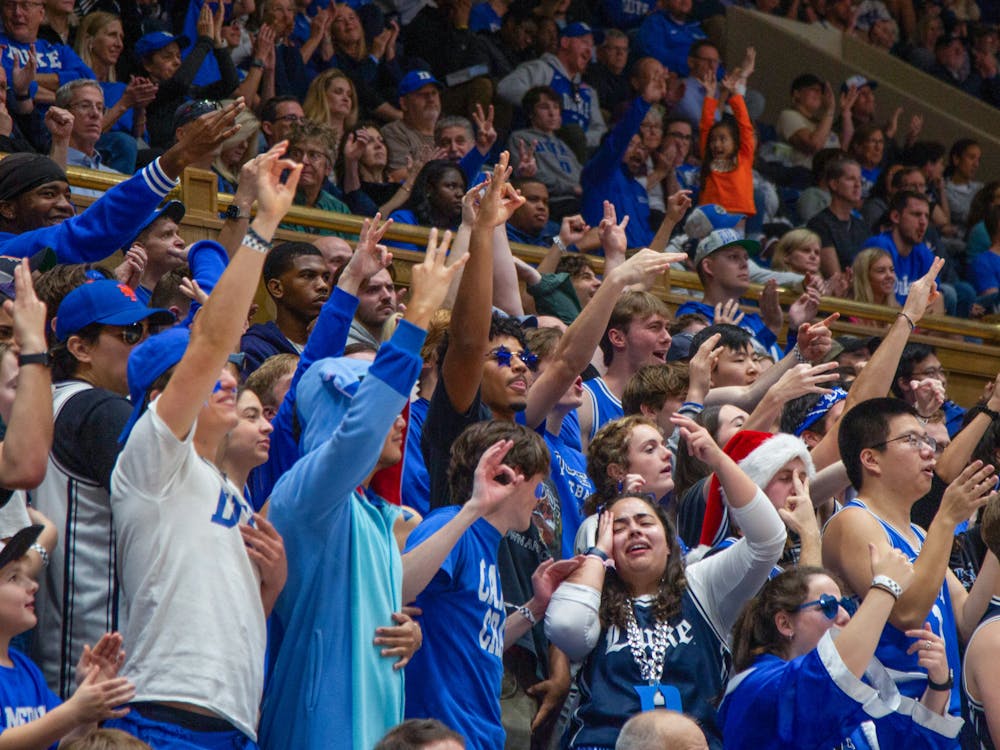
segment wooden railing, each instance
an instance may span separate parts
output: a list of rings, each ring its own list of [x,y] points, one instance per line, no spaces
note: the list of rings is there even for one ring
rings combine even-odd
[[[986,381],[992,380],[1000,367],[1000,326],[945,316],[927,316],[920,324],[921,331],[912,338],[937,346],[939,359],[949,371],[949,392],[960,404],[969,405],[979,397]],[[215,193],[215,175],[201,170],[189,169],[173,195],[184,202],[188,209],[182,227],[182,232],[188,241],[215,237],[222,224],[218,214],[231,200],[231,196]],[[833,326],[835,334],[878,335],[896,318],[896,310],[838,298],[823,298],[819,307],[822,313],[840,312],[842,318]],[[333,213],[296,206],[292,208],[286,218],[287,223],[319,229],[357,234],[365,217]],[[702,289],[695,273],[673,271],[655,286],[654,290],[674,308]],[[73,185],[102,191],[121,181],[124,177],[71,167],[67,173]],[[386,235],[388,239],[422,246],[426,243],[429,230],[423,227],[394,224]],[[422,253],[393,249],[399,284],[407,285],[409,281],[409,266],[420,260]],[[544,254],[544,249],[512,242],[512,249],[517,256],[529,262],[537,263]],[[261,287],[256,298],[265,318],[272,309],[269,299]],[[315,239],[314,235],[279,229],[279,239]],[[791,290],[781,290],[781,301],[786,306],[795,300],[797,293]],[[753,285],[747,294],[746,299],[755,299],[761,287]],[[74,199],[80,207],[88,206],[92,199],[81,197]],[[603,259],[594,257],[592,261],[598,273],[603,267]],[[848,317],[868,321],[868,325],[849,322]],[[108,262],[118,262],[117,254]]]

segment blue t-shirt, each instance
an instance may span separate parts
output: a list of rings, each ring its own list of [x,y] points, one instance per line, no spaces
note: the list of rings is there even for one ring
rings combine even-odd
[[[934,255],[930,248],[924,243],[920,243],[914,246],[911,252],[907,256],[900,255],[896,247],[891,230],[870,238],[866,241],[864,247],[878,247],[888,252],[892,256],[896,278],[895,296],[900,305],[904,304],[909,292],[910,285],[928,272],[932,264]]]
[[[982,294],[988,289],[1000,289],[1000,255],[991,251],[986,251],[974,257],[972,265],[973,269],[972,278],[977,293]]]
[[[586,498],[596,490],[586,471],[586,458],[582,452],[567,445],[560,435],[555,435],[545,430],[542,436],[551,454],[550,471],[550,478],[556,489],[560,503],[562,532],[560,553],[563,560],[574,556],[574,543],[577,532],[584,519],[583,504]]]
[[[420,446],[423,426],[430,402],[422,397],[410,403],[405,454],[402,471],[401,496],[403,505],[414,509],[423,516],[430,512],[429,498],[430,492],[430,479]]]
[[[14,667],[0,666],[0,705],[2,709],[0,720],[0,732],[9,728],[20,726],[40,718],[61,704],[60,699],[49,689],[39,668],[26,656],[12,647],[8,652]],[[57,747],[58,743],[51,746]]]
[[[465,737],[468,750],[495,750],[504,746],[505,738],[500,712],[500,691],[503,669],[504,633],[506,618],[498,564],[498,549],[502,537],[499,531],[483,519],[479,519],[462,535],[432,580],[415,601],[423,611],[420,623],[424,634],[423,646],[414,654],[406,672],[406,718],[436,718]],[[406,551],[413,549],[444,526],[458,514],[461,506],[446,506],[433,511],[408,537]]]
[[[500,30],[502,23],[502,17],[498,15],[489,2],[482,2],[473,7],[470,13],[469,20],[469,29],[473,32],[482,32],[495,33]]]

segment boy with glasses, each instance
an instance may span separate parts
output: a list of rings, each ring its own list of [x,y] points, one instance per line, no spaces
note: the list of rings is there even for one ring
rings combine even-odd
[[[965,410],[947,397],[947,372],[936,355],[936,349],[932,346],[916,342],[907,344],[900,358],[892,387],[894,395],[902,399],[915,408],[920,418],[929,419],[938,408],[943,409],[949,435],[954,437],[962,427]]]
[[[110,476],[119,452],[118,437],[131,414],[126,373],[127,360],[132,348],[147,336],[149,325],[172,325],[173,314],[144,306],[132,289],[112,280],[91,281],[71,291],[60,304],[55,321],[56,341],[52,351],[54,389],[52,396],[55,433],[45,478],[31,494],[33,505],[55,522],[61,533],[36,600],[38,623],[32,654],[51,688],[65,699],[73,690],[75,664],[84,644],[95,642],[105,632],[118,629],[116,563],[110,504]]]

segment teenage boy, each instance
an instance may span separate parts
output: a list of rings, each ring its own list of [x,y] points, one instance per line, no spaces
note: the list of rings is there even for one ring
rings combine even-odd
[[[225,364],[238,343],[274,232],[291,203],[302,166],[281,157],[284,143],[259,157],[258,213],[190,330],[175,327],[144,342],[129,357],[129,386],[135,410],[123,436],[124,447],[111,477],[111,491],[123,601],[127,613],[125,674],[136,683],[136,709],[113,724],[154,745],[184,743],[194,747],[254,748],[263,683],[266,636],[265,621],[284,583],[284,556],[279,536],[263,518],[254,514],[243,495],[213,464],[226,434],[236,426],[236,379]]]
[[[928,419],[939,406],[944,412],[949,435],[953,437],[962,429],[965,410],[947,396],[948,375],[937,356],[935,347],[927,344],[913,342],[906,345],[900,358],[892,385],[893,394],[904,400],[916,409],[921,418]],[[923,407],[926,413],[920,413],[916,390],[912,387],[915,381],[919,384],[926,380],[936,381],[932,385],[940,397],[932,404],[935,408]]]
[[[311,324],[318,316],[330,293],[330,276],[321,252],[311,244],[302,242],[287,242],[279,245],[269,254],[263,268],[263,277],[266,290],[274,303],[276,312],[274,321],[252,325],[243,336],[240,343],[241,351],[246,354],[246,372],[253,372],[270,356],[283,353],[300,355],[303,351]]]

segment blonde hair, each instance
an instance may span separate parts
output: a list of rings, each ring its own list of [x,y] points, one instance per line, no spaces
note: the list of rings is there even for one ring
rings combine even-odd
[[[238,184],[239,169],[248,161],[256,157],[259,147],[258,134],[260,130],[260,121],[248,109],[244,109],[237,115],[236,122],[240,127],[238,132],[223,142],[219,155],[213,163],[214,168],[229,182],[233,184]],[[221,153],[249,139],[249,145],[238,166],[235,170],[231,170],[224,162]],[[227,105],[233,100],[225,100],[220,103],[223,107]]]
[[[303,102],[303,110],[307,118],[316,122],[330,126],[335,131],[338,144],[347,132],[351,130],[357,122],[359,109],[357,92],[353,82],[344,72],[336,68],[330,68],[314,78],[308,89]],[[344,79],[350,87],[352,102],[351,110],[346,117],[342,127],[332,122],[327,94],[330,85],[337,79]]]
[[[875,300],[869,276],[871,268],[877,261],[884,257],[892,257],[887,251],[877,247],[864,248],[856,257],[852,265],[853,276],[851,283],[851,298],[856,301],[874,304],[878,304]],[[890,293],[885,303],[888,307],[900,307],[895,295]]]
[[[793,271],[787,265],[787,258],[793,251],[812,241],[820,241],[819,235],[809,229],[800,228],[789,231],[785,234],[775,243],[772,253],[771,266],[772,270]]]
[[[65,750],[153,750],[148,744],[139,739],[120,730],[101,728],[93,731],[80,738],[65,742],[60,746]]]
[[[114,14],[102,11],[95,11],[85,15],[80,24],[76,36],[75,51],[87,66],[93,69],[93,56],[92,49],[93,39],[110,24],[116,22],[121,23],[121,19]],[[108,82],[116,82],[115,66],[111,66],[108,75]]]

